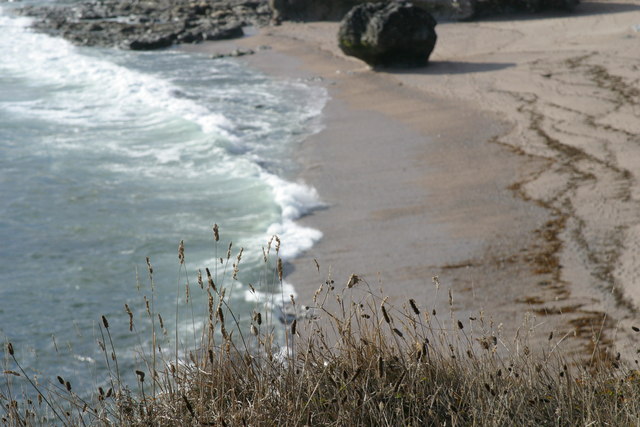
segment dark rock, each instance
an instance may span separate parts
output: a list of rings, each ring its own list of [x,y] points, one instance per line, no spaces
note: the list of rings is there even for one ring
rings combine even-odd
[[[269,0],[269,4],[272,10],[274,21],[279,22],[283,20],[304,21],[339,21],[352,9],[357,6],[369,2],[378,3],[388,3],[394,0]],[[413,4],[433,14],[449,18],[457,16],[460,8],[459,4],[464,1],[476,1],[474,0],[412,0]]]
[[[524,9],[533,12],[540,12],[546,10],[552,10],[550,9],[571,11],[579,4],[579,0],[519,0],[521,1],[511,0],[512,7],[519,9]]]
[[[141,37],[132,41],[127,43],[125,42],[124,46],[132,50],[152,50],[156,49],[165,48],[171,46],[176,38],[175,35],[151,35],[147,37]]]
[[[273,13],[274,19],[279,20],[310,21],[338,21],[342,19],[349,10],[358,5],[372,0],[268,0]]]
[[[536,13],[548,10],[557,10],[572,11],[580,2],[580,0],[459,0],[460,9],[459,18],[468,19],[497,14],[520,12],[532,12]]]
[[[217,40],[243,37],[243,27],[248,25],[263,26],[269,23],[271,14],[266,0],[218,0],[214,1],[174,0],[89,0],[76,3],[38,6],[29,5],[19,9],[18,13],[36,18],[33,27],[40,31],[61,36],[76,44],[83,45],[112,47],[117,46],[137,50],[144,50],[164,48],[177,43],[197,43],[206,40]]]
[[[338,36],[339,45],[344,54],[360,58],[372,66],[389,66],[393,65],[412,66],[421,66],[426,64],[430,55],[434,48],[437,38],[435,31],[436,22],[430,13],[413,5],[393,2],[395,3],[369,3],[358,6],[353,9],[345,16],[340,25]]]
[[[205,36],[205,40],[220,40],[238,38],[243,36],[244,32],[242,28],[242,24],[238,23],[238,24],[225,27],[226,28],[218,28],[214,30],[216,31],[207,32]]]
[[[211,56],[212,59],[216,59],[232,57],[239,57],[256,54],[255,53],[255,51],[250,49],[244,50],[240,49],[236,49],[228,53],[221,53],[215,54]]]
[[[33,27],[40,31],[64,37],[76,44],[95,46],[138,46],[145,49],[166,47],[169,39],[174,43],[195,43],[205,40],[216,40],[243,36],[242,27],[247,25],[262,26],[282,20],[340,20],[352,7],[362,4],[367,0],[81,0],[70,2],[21,6],[15,12],[35,18]],[[441,16],[468,18],[484,14],[483,11],[541,10],[547,8],[572,8],[580,0],[413,0],[416,6]],[[378,0],[389,4],[392,0]]]
[[[467,19],[488,14],[523,11],[539,11],[551,9],[558,9],[571,10],[580,0],[413,0],[412,3],[436,16],[446,19]],[[269,0],[269,4],[273,12],[273,22],[277,23],[285,20],[306,21],[341,20],[346,14],[350,10],[354,7],[367,2],[367,0]],[[368,2],[375,2],[388,3],[395,0],[368,0]]]

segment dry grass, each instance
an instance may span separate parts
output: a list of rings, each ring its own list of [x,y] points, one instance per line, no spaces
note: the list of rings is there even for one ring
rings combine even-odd
[[[61,378],[38,382],[25,371],[11,343],[5,345],[4,385],[0,397],[2,423],[13,426],[55,424],[66,425],[389,425],[505,425],[638,425],[640,421],[640,372],[613,357],[595,360],[588,366],[565,362],[558,352],[563,338],[549,335],[547,348],[529,349],[528,341],[531,325],[522,325],[519,336],[509,342],[483,313],[474,318],[458,319],[452,310],[439,315],[434,307],[423,307],[411,298],[401,307],[393,306],[355,274],[338,287],[331,279],[321,280],[312,309],[298,307],[293,299],[286,298],[291,314],[280,325],[272,312],[255,310],[249,322],[240,323],[227,303],[240,271],[241,251],[235,259],[228,248],[226,261],[234,262],[230,274],[224,269],[197,273],[197,283],[186,292],[204,292],[206,326],[191,349],[160,350],[156,335],[168,328],[153,307],[153,298],[145,301],[146,315],[151,323],[151,347],[141,351],[143,363],[135,369],[137,384],[126,384],[112,340],[112,327],[106,317],[101,317],[102,346],[109,375],[108,387],[101,387],[88,400],[75,393],[69,379]],[[281,283],[284,267],[278,255],[279,242],[273,239],[263,254],[267,276]],[[132,311],[127,304],[123,313],[128,331],[116,331],[137,334]],[[187,279],[183,243],[179,247],[180,274]],[[153,268],[148,261],[149,284],[153,288]],[[434,293],[441,288],[436,277]]]

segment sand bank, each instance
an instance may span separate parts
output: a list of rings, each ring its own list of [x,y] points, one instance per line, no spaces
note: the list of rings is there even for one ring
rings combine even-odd
[[[247,48],[270,46],[247,60],[273,75],[301,78],[328,87],[332,98],[325,110],[325,130],[309,139],[300,149],[301,179],[316,187],[328,207],[302,219],[303,223],[322,230],[325,238],[308,253],[294,262],[287,279],[296,285],[301,302],[309,304],[314,291],[329,275],[340,285],[354,272],[400,305],[412,297],[425,307],[447,308],[447,289],[452,289],[457,317],[465,322],[482,310],[502,328],[505,340],[514,335],[526,316],[533,315],[538,337],[565,337],[568,350],[590,350],[593,333],[630,355],[635,351],[628,340],[640,300],[640,288],[634,284],[640,270],[640,215],[637,178],[640,162],[640,85],[637,78],[640,60],[640,6],[623,0],[585,2],[571,15],[512,16],[472,23],[448,23],[437,26],[439,39],[430,65],[420,69],[373,72],[360,61],[344,56],[335,46],[336,23],[288,24],[262,30],[259,35],[228,44],[209,44],[199,49],[224,51],[235,45]],[[437,293],[431,276],[439,276],[442,287]],[[318,275],[314,259],[322,266]]]

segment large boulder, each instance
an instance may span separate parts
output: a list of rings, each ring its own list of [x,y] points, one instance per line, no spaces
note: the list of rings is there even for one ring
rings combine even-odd
[[[430,55],[434,48],[437,38],[435,30],[436,22],[430,13],[410,3],[366,3],[353,8],[344,18],[340,24],[338,36],[339,47],[347,55],[359,58],[373,66],[421,66],[427,63]]]

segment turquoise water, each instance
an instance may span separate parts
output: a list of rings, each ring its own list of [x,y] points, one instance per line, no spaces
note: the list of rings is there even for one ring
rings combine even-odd
[[[196,320],[193,324],[184,296],[185,276],[179,273],[177,246],[184,239],[190,284],[196,286],[196,270],[216,266],[216,256],[226,256],[228,242],[233,242],[232,259],[244,247],[240,278],[231,297],[235,309],[247,318],[257,302],[249,298],[248,283],[265,285],[259,297],[265,302],[272,291],[281,296],[281,289],[266,288],[261,249],[273,233],[282,237],[282,258],[292,258],[321,238],[321,232],[299,226],[294,220],[322,204],[314,190],[291,179],[296,175],[291,151],[307,136],[319,129],[321,112],[327,97],[325,90],[296,81],[275,80],[231,60],[221,60],[177,50],[145,53],[74,47],[63,40],[29,31],[27,19],[12,17],[6,6],[0,6],[0,145],[0,339],[12,342],[24,364],[46,381],[58,375],[77,379],[78,387],[88,389],[99,384],[104,371],[103,355],[98,345],[100,315],[109,317],[125,371],[132,372],[137,360],[138,338],[129,333],[125,302],[143,312],[142,295],[150,295],[145,258],[151,257],[156,284],[156,311],[162,313],[171,338],[175,323],[176,298],[182,304],[177,324],[183,333],[193,327],[205,303],[195,294]],[[221,238],[216,252],[211,229],[214,223],[220,224]]]

